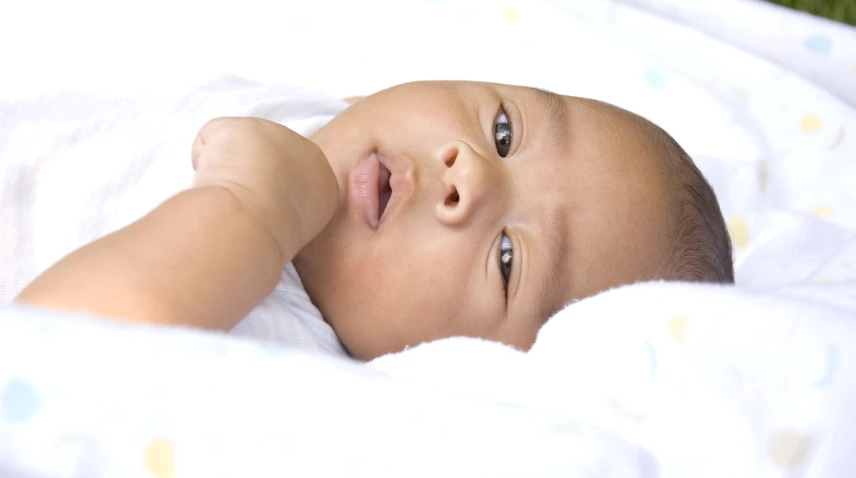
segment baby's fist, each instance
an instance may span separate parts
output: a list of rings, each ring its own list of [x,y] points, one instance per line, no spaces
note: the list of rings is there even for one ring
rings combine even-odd
[[[196,171],[194,187],[223,187],[232,192],[271,233],[282,248],[296,238],[298,247],[302,247],[319,233],[331,218],[338,198],[338,185],[334,174],[320,148],[312,142],[287,128],[266,120],[254,118],[219,118],[208,122],[200,130],[193,144],[192,155],[193,166]]]

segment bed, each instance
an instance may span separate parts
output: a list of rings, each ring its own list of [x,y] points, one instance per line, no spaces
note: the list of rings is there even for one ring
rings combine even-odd
[[[34,243],[20,240],[28,217],[20,217],[29,181],[42,172],[19,158],[40,156],[48,146],[28,140],[55,99],[74,109],[74,98],[95,97],[108,103],[208,84],[224,75],[260,83],[301,85],[343,98],[418,79],[473,79],[522,84],[606,100],[646,116],[674,135],[706,174],[718,194],[735,248],[736,287],[659,283],[629,285],[568,306],[547,323],[529,354],[486,341],[458,338],[426,344],[364,364],[199,331],[127,326],[7,307],[0,308],[0,477],[350,476],[845,476],[851,472],[856,429],[856,143],[856,29],[752,0],[509,0],[387,0],[308,2],[251,0],[240,4],[158,0],[137,4],[87,0],[75,3],[17,2],[0,20],[0,201],[0,300],[7,303],[29,277],[98,231],[73,231],[49,238],[47,252],[24,270],[20,259]]]

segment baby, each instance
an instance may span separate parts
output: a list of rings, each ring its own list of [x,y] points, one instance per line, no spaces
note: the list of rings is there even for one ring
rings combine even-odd
[[[366,360],[427,341],[458,335],[496,340],[527,351],[544,322],[564,305],[620,285],[653,279],[733,283],[730,241],[713,191],[685,152],[661,129],[639,116],[599,101],[563,96],[532,88],[469,82],[421,82],[397,86],[357,101],[308,139],[280,125],[260,119],[219,118],[203,126],[193,145],[194,187],[176,195],[133,224],[73,252],[39,276],[16,299],[18,303],[129,321],[230,330],[274,289],[286,264],[292,261],[311,300],[351,355]]]

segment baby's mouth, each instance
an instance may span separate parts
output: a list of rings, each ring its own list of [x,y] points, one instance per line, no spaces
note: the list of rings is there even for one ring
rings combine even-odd
[[[392,194],[392,189],[390,184],[391,172],[386,167],[381,164],[380,166],[378,178],[378,196],[379,200],[378,215],[378,225],[383,217],[383,216]]]
[[[355,219],[362,221],[373,230],[377,230],[382,220],[388,213],[392,215],[398,214],[398,210],[408,199],[412,193],[414,186],[414,174],[411,163],[405,158],[400,156],[384,157],[379,156],[375,151],[360,158],[356,161],[349,173],[348,182],[348,190],[349,210],[355,214]]]

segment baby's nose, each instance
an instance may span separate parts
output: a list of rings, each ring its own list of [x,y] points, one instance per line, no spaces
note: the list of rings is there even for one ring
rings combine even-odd
[[[466,223],[490,208],[490,204],[499,187],[496,175],[492,170],[488,160],[482,156],[466,143],[461,141],[455,141],[443,147],[439,153],[439,158],[445,167],[442,177],[444,193],[435,208],[435,216],[439,221],[448,225],[461,225]]]

